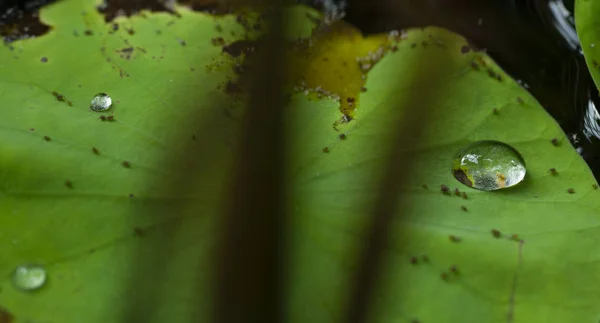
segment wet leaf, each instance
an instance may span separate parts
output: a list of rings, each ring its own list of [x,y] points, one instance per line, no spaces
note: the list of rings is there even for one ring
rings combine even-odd
[[[297,87],[286,110],[289,128],[290,244],[289,308],[286,312],[290,322],[333,322],[341,317],[377,191],[397,119],[422,107],[413,102],[434,102],[429,120],[422,120],[427,134],[416,150],[400,152],[416,162],[402,190],[412,203],[398,211],[386,257],[386,266],[371,315],[371,322],[548,322],[597,321],[598,267],[594,257],[598,203],[593,176],[556,124],[538,103],[484,54],[463,50],[465,39],[436,27],[363,38],[354,28],[340,23],[323,28],[314,12],[297,7],[290,12],[294,24],[288,36],[290,53],[297,64],[289,89]],[[257,15],[215,17],[177,7],[180,18],[166,13],[143,12],[130,18],[116,18],[117,30],[95,11],[95,1],[63,1],[41,10],[42,20],[54,28],[42,37],[20,41],[0,50],[0,244],[0,307],[18,322],[132,322],[130,313],[147,313],[145,322],[208,321],[215,226],[228,182],[246,91],[235,75],[252,70],[252,45],[261,28],[255,28]],[[451,175],[452,160],[459,149],[477,140],[499,140],[517,148],[527,163],[527,176],[521,185],[495,192],[482,192],[465,187]],[[49,279],[42,289],[28,294],[13,288],[9,277],[15,267],[27,263],[44,264]],[[103,113],[90,110],[90,100],[101,91],[111,96],[113,105]],[[442,88],[414,87],[425,77],[442,80]],[[246,42],[236,57],[222,49],[242,39]],[[351,92],[355,101],[352,120],[343,117]],[[205,137],[193,126],[198,113],[204,117]],[[192,176],[200,176],[187,188],[172,185]],[[372,66],[361,68],[370,52],[378,57]],[[315,28],[314,43],[299,41]],[[316,86],[336,95],[317,97]],[[189,171],[173,160],[189,162]],[[192,159],[199,150],[206,158]],[[317,61],[328,56],[331,65]],[[449,194],[457,187],[464,194]]]
[[[600,22],[597,21],[596,17],[600,9],[600,4],[595,1],[583,0],[577,0],[575,3],[575,20],[577,32],[588,68],[593,78],[597,88],[600,87]]]
[[[340,317],[357,264],[357,252],[361,250],[365,225],[376,197],[381,171],[390,141],[394,138],[392,119],[425,106],[406,104],[408,96],[432,103],[430,117],[422,122],[427,136],[414,150],[399,152],[407,158],[416,158],[414,169],[398,171],[410,171],[410,181],[403,183],[402,196],[411,203],[398,211],[392,230],[385,271],[376,294],[370,322],[497,322],[594,321],[600,314],[594,308],[599,268],[594,261],[594,238],[598,233],[598,192],[594,190],[595,181],[589,169],[568,142],[558,125],[530,95],[482,53],[460,51],[466,40],[439,28],[408,31],[406,38],[398,43],[398,51],[385,56],[370,72],[356,117],[344,130],[347,140],[339,140],[335,133],[311,136],[307,140],[315,143],[311,158],[298,147],[299,160],[306,159],[295,173],[296,203],[294,265],[291,321],[330,322]],[[514,187],[494,192],[484,192],[466,187],[451,174],[452,159],[464,146],[480,140],[496,140],[510,144],[522,153],[527,165],[526,180]],[[417,78],[438,78],[443,85],[438,89],[413,87]],[[317,147],[329,146],[329,153],[318,156]],[[548,174],[550,168],[558,169],[558,175]],[[297,102],[308,109],[313,103]]]

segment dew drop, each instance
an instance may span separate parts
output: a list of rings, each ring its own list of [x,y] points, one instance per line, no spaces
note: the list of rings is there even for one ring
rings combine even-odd
[[[13,272],[12,277],[12,281],[15,286],[19,289],[26,291],[30,291],[38,289],[42,287],[45,283],[47,279],[47,275],[46,271],[42,265],[25,264],[17,267]]]
[[[91,101],[91,103],[90,108],[95,111],[103,111],[107,110],[111,107],[112,103],[112,99],[105,93],[97,93]]]
[[[518,151],[512,147],[502,142],[490,140],[485,140],[473,143],[462,149],[455,156],[453,162],[452,172],[455,178],[460,182],[470,187],[481,190],[488,191],[511,187],[521,182],[525,178],[526,171],[524,159]]]

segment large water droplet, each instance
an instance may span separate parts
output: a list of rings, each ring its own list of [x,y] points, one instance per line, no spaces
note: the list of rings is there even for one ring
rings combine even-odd
[[[521,182],[525,178],[526,171],[524,159],[518,151],[512,147],[502,142],[490,140],[486,140],[473,143],[462,149],[454,156],[452,172],[455,178],[460,182],[470,187],[481,190],[488,191],[511,187]]]
[[[14,285],[18,288],[22,290],[29,291],[35,290],[41,288],[45,284],[47,277],[46,271],[43,266],[39,265],[29,264],[18,266],[14,271],[12,275],[12,281]]]
[[[90,108],[95,111],[104,111],[110,108],[112,104],[112,100],[110,96],[109,96],[105,93],[99,93],[94,96],[94,97],[91,102]]]

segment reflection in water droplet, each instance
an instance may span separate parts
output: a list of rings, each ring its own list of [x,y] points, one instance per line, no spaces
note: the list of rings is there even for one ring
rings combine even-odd
[[[485,140],[476,142],[464,148],[458,152],[454,158],[452,172],[455,178],[462,183],[470,187],[481,190],[488,191],[514,186],[519,183],[524,179],[526,172],[525,163],[522,156],[512,147],[502,142],[490,140]]]
[[[105,93],[99,93],[94,96],[94,97],[91,102],[90,108],[95,111],[104,111],[110,108],[112,104],[112,99]]]
[[[12,281],[14,285],[18,288],[22,290],[29,291],[38,289],[42,287],[46,281],[47,277],[46,271],[43,266],[39,265],[26,264],[18,266],[14,271],[12,275]]]

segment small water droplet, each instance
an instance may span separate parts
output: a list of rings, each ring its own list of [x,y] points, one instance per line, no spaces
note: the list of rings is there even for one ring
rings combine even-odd
[[[526,171],[524,159],[518,151],[512,147],[502,142],[490,140],[486,140],[473,143],[462,149],[454,156],[452,172],[455,178],[460,182],[470,187],[481,190],[490,191],[510,187],[520,183],[525,177]]]
[[[97,93],[91,101],[91,103],[90,108],[95,111],[104,111],[110,108],[112,104],[112,99],[105,93]]]
[[[15,286],[20,289],[26,291],[30,291],[38,289],[42,287],[45,283],[47,279],[47,275],[46,271],[43,266],[39,265],[29,264],[18,266],[13,272],[12,277],[12,281]]]

